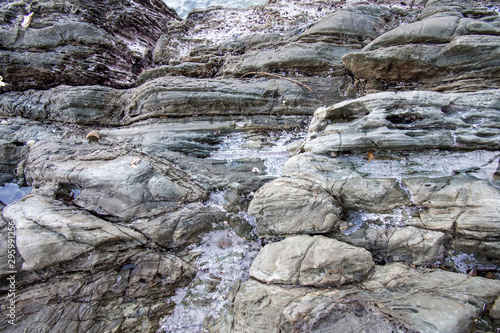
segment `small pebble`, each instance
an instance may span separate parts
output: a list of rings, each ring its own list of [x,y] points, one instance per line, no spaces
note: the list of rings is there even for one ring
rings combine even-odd
[[[97,131],[93,130],[89,132],[86,137],[90,142],[95,142],[99,140],[100,138],[100,137]]]
[[[30,140],[26,142],[26,145],[30,147],[31,147],[37,142],[34,140]]]
[[[255,167],[252,169],[253,174],[254,173],[260,173],[261,171],[259,168]]]

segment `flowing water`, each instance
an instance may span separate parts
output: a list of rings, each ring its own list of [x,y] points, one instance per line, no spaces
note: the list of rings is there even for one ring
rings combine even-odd
[[[268,0],[183,0],[179,1],[173,0],[163,0],[165,4],[177,12],[181,18],[185,19],[192,10],[197,9],[203,9],[207,8],[211,6],[222,6],[228,8],[244,9],[252,6],[265,4]]]
[[[208,320],[216,320],[227,303],[227,295],[234,284],[238,280],[245,281],[248,277],[250,266],[261,247],[260,241],[251,241],[243,239],[237,235],[228,225],[221,230],[216,230],[204,235],[201,243],[191,245],[187,250],[193,255],[198,256],[193,265],[197,268],[197,274],[188,286],[178,289],[175,296],[170,300],[175,306],[172,312],[162,319],[158,333],[166,332],[191,333],[204,332],[203,324]],[[261,170],[268,175],[276,177],[281,176],[283,166],[289,155],[286,146],[291,143],[305,137],[305,131],[298,131],[288,132],[253,133],[243,132],[232,133],[226,136],[222,142],[209,158],[223,160],[230,164],[240,159],[259,158],[263,160],[266,170]],[[219,191],[211,194],[205,205],[216,207],[222,210],[227,203],[224,198],[225,191]],[[239,215],[256,230],[254,218],[244,211],[240,211]]]
[[[237,280],[245,281],[249,278],[248,273],[250,266],[261,247],[260,241],[249,241],[241,238],[228,227],[226,229],[213,231],[204,235],[202,241],[198,244],[194,244],[188,247],[188,251],[197,257],[194,264],[197,269],[196,277],[186,287],[178,289],[175,296],[171,300],[175,305],[174,310],[160,322],[158,333],[164,332],[169,333],[189,333],[206,332],[202,325],[208,320],[216,320],[220,315],[221,311],[228,303],[227,296],[231,288]],[[213,193],[204,205],[217,207],[222,210],[225,203],[223,198],[224,192]],[[242,211],[241,217],[247,217]]]
[[[236,133],[231,134],[225,137],[221,145],[219,145],[219,149],[211,154],[210,158],[221,160],[225,160],[229,163],[245,158],[259,158],[263,160],[266,167],[266,172],[268,176],[281,177],[283,167],[289,156],[286,146],[298,140],[305,138],[307,132],[303,131],[299,131],[287,132],[283,131],[281,132],[271,132],[265,135],[262,134]]]

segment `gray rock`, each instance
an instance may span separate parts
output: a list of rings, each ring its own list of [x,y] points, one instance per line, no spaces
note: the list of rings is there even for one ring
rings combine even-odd
[[[364,40],[375,39],[380,33],[385,24],[389,19],[390,15],[388,9],[381,6],[367,5],[359,5],[350,7],[345,10],[341,10],[327,16],[305,31],[299,36],[300,40],[313,40],[321,39],[332,42],[336,42],[344,45],[349,43],[358,44]],[[347,42],[346,38],[350,39]]]
[[[269,285],[251,279],[243,283],[236,285],[230,296],[231,306],[228,314],[222,317],[216,325],[210,328],[210,332],[250,332],[257,333],[278,332],[277,323],[282,309],[294,299],[302,296],[313,289],[305,287],[296,288],[287,286]]]
[[[385,306],[383,311],[403,320],[409,324],[413,329],[431,332],[469,332],[474,324],[474,318],[478,318],[481,314],[484,304],[492,304],[500,287],[499,281],[453,273],[442,270],[429,270],[425,269],[413,270],[406,266],[399,264],[393,264],[384,266],[377,266],[375,272],[370,281],[363,284],[363,289],[371,293],[370,299]],[[377,291],[381,286],[385,289]]]
[[[445,244],[448,240],[445,234],[441,232],[426,230],[408,226],[403,228],[394,227],[386,229],[369,227],[361,229],[349,235],[336,234],[336,238],[351,245],[364,248],[370,251],[375,259],[381,262],[405,262],[417,265],[431,265],[437,263],[442,262],[445,253]]]
[[[409,224],[428,229],[443,231],[452,235],[472,239],[497,239],[499,234],[498,226],[499,214],[490,208],[498,206],[500,198],[500,192],[497,188],[493,187],[486,181],[457,176],[449,179],[422,180],[417,178],[405,180],[405,181],[415,203],[423,207],[416,218],[410,220]]]
[[[333,231],[337,228],[339,221],[339,217],[341,210],[337,202],[324,188],[313,182],[299,179],[281,178],[266,184],[255,193],[255,198],[251,201],[248,212],[256,218],[258,233],[261,236],[273,236],[306,233],[311,234],[327,233]]]
[[[36,195],[32,195],[19,202],[9,205],[3,212],[4,218],[9,222],[15,223],[16,229],[16,243],[18,250],[24,261],[23,270],[38,270],[64,262],[75,258],[105,244],[120,242],[128,243],[136,245],[141,244],[145,245],[149,242],[144,236],[128,228],[110,223],[94,216],[86,212],[78,211],[70,207],[66,207],[55,201]]]
[[[166,213],[154,218],[137,220],[132,223],[131,226],[156,243],[165,248],[173,248],[187,245],[199,242],[201,235],[211,230],[227,217],[226,213],[220,209],[215,207],[208,207],[197,203],[195,204],[189,204],[178,210],[172,213]]]
[[[13,92],[0,95],[0,114],[4,116],[13,116],[18,115],[33,119],[92,125],[117,125],[128,124],[146,119],[164,117],[180,117],[196,115],[202,116],[275,115],[309,115],[320,101],[308,90],[290,81],[277,79],[244,81],[235,79],[199,79],[180,77],[163,77],[146,83],[136,88],[124,91],[100,86],[72,87],[63,86],[44,91]]]
[[[243,56],[230,56],[221,69],[222,74],[227,75],[242,75],[249,72],[261,71],[262,72],[275,72],[298,73],[305,75],[331,74],[339,71],[343,74],[341,58],[343,55],[353,51],[353,48],[321,42],[314,43],[291,43],[272,50],[258,50],[246,52]]]
[[[282,241],[266,245],[259,253],[255,259],[250,270],[250,276],[263,282],[285,284],[324,287],[330,287],[362,281],[367,278],[374,266],[370,253],[363,249],[321,236],[312,237],[304,235],[289,237]]]
[[[279,325],[280,331],[293,332],[297,330],[311,332],[338,332],[349,331],[370,333],[383,332],[417,332],[410,328],[408,324],[389,315],[380,310],[377,306],[356,298],[348,292],[343,292],[339,290],[335,290],[322,293],[310,293],[300,298],[294,300],[286,306],[281,315]]]
[[[45,89],[62,84],[80,85],[97,84],[119,87],[131,86],[138,72],[150,62],[145,50],[152,47],[169,22],[180,18],[161,1],[156,0],[149,2],[133,1],[127,5],[120,0],[111,4],[100,3],[96,4],[90,1],[69,1],[65,6],[52,1],[20,5],[14,14],[8,6],[0,8],[0,13],[8,19],[2,21],[0,63],[0,71],[7,85],[3,90],[24,90],[28,88]],[[33,18],[29,27],[21,29],[19,20],[29,12],[33,12]]]
[[[478,92],[465,94],[444,94],[420,91],[397,93],[383,93],[368,95],[358,99],[339,103],[329,108],[317,110],[303,150],[318,154],[365,149],[404,149],[427,148],[479,148],[498,149],[498,132],[494,130],[499,110],[498,101],[499,93],[497,89]],[[349,122],[336,122],[335,120],[342,117],[349,118]],[[476,121],[478,117],[486,118],[480,122]]]
[[[103,148],[96,150],[94,144],[85,142],[77,149],[68,147],[61,142],[42,142],[30,150],[25,170],[26,177],[31,184],[41,187],[45,185],[50,186],[54,183],[77,187],[82,191],[75,200],[76,205],[101,215],[110,215],[122,220],[128,220],[176,209],[180,207],[186,202],[198,201],[206,196],[206,192],[199,186],[190,180],[189,176],[168,163],[156,163],[145,158],[141,158],[136,155],[126,155],[116,149]]]
[[[451,16],[447,17],[431,18],[400,26],[392,30],[381,35],[363,49],[363,51],[371,51],[383,47],[407,44],[418,44],[422,43],[437,44],[449,42],[455,34],[460,20],[456,17]]]
[[[352,163],[342,161],[339,159],[321,155],[314,154],[310,152],[305,152],[292,157],[288,159],[283,168],[283,176],[293,178],[300,178],[309,180],[320,184],[325,188],[332,193],[341,193],[342,188],[348,178],[358,176]]]
[[[360,283],[359,287],[336,289],[315,289],[269,285],[250,280],[235,288],[232,305],[219,323],[218,329],[222,332],[254,330],[261,332],[279,332],[294,329],[303,329],[314,332],[335,331],[339,327],[347,329],[356,328],[363,324],[370,323],[370,327],[393,330],[395,325],[400,332],[468,332],[482,313],[485,304],[491,304],[495,301],[500,290],[500,285],[498,281],[449,272],[437,269],[413,269],[401,264],[390,264],[383,266],[376,266],[374,274],[367,281]]]
[[[340,195],[343,207],[352,210],[363,210],[378,213],[387,213],[391,211],[395,208],[410,204],[408,196],[395,179],[377,179],[358,177],[354,177],[346,180],[342,187]]]
[[[16,293],[16,326],[9,325],[3,313],[0,323],[3,332],[16,332],[19,328],[30,330],[76,331],[80,330],[100,332],[111,330],[125,330],[131,332],[155,332],[158,328],[158,322],[171,307],[164,302],[165,297],[172,296],[176,288],[186,285],[190,278],[195,274],[195,270],[182,260],[168,253],[160,253],[136,248],[111,246],[98,252],[88,253],[83,260],[77,260],[62,269],[38,270],[36,280],[30,280],[28,284],[23,286],[23,292]],[[18,273],[16,277],[16,286],[26,284],[26,276]],[[9,301],[4,295],[2,302]]]
[[[370,80],[375,85],[375,80],[390,80],[393,88],[405,90],[414,86],[415,81],[432,90],[443,91],[474,91],[499,85],[496,75],[499,66],[498,59],[500,28],[484,20],[466,18],[462,16],[473,16],[474,9],[466,9],[468,4],[461,5],[452,10],[445,10],[438,15],[431,15],[425,14],[426,18],[420,21],[400,26],[381,35],[365,47],[362,51],[348,54],[342,58],[349,70],[357,77]],[[493,17],[498,16],[495,12],[490,12]],[[433,4],[427,3],[431,8]]]
[[[497,298],[490,309],[490,314],[491,318],[492,318],[498,322],[500,322],[500,297],[498,298]]]

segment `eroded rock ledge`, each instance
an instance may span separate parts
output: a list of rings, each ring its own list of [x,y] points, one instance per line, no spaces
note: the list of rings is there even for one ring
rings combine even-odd
[[[242,242],[259,239],[263,246],[249,270],[227,295],[216,298],[226,306],[196,327],[214,332],[396,332],[468,332],[499,327],[500,208],[500,99],[498,75],[499,9],[493,1],[377,1],[363,3],[278,1],[244,10],[216,8],[193,11],[184,22],[161,1],[23,1],[0,4],[0,73],[3,77],[0,98],[0,181],[32,186],[31,194],[8,206],[0,202],[0,277],[6,278],[8,225],[16,225],[17,327],[10,326],[4,313],[0,312],[0,330],[7,332],[28,331],[67,332],[156,332],[176,307],[173,296],[207,269],[196,265],[200,254],[190,250],[213,232],[232,232]],[[296,133],[308,126],[307,136],[289,146],[291,155],[280,173],[271,173],[270,161],[261,152],[289,142],[285,131]],[[207,273],[206,290],[218,290],[222,278]],[[233,240],[221,236],[213,241],[219,249],[227,249]],[[235,157],[240,149],[254,149],[253,157]],[[7,301],[6,285],[2,279],[0,302]],[[21,28],[22,20],[33,11],[31,25]],[[226,155],[213,156],[223,146]],[[284,154],[270,149],[267,154]]]

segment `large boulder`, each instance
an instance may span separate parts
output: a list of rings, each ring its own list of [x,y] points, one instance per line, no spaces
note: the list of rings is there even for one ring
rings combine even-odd
[[[345,330],[359,329],[361,325],[363,332],[397,331],[406,332],[469,332],[486,307],[494,303],[500,290],[500,283],[497,281],[434,269],[414,269],[402,264],[391,264],[375,267],[374,274],[366,281],[355,287],[340,289],[313,289],[306,287],[290,287],[272,284],[268,285],[252,279],[242,284],[237,284],[231,296],[233,301],[228,311],[211,331],[216,332],[279,332],[297,329],[313,332],[336,331],[339,327]],[[249,325],[245,319],[251,320],[253,324]]]
[[[312,236],[303,235],[288,237],[282,241],[266,245],[259,253],[255,259],[250,270],[250,276],[263,282],[270,283],[324,287],[330,287],[362,281],[367,278],[374,266],[371,255],[368,251],[339,241],[321,236]]]
[[[322,187],[314,182],[298,179],[281,178],[266,184],[255,193],[255,197],[251,202],[249,208],[249,213],[255,217],[259,236],[274,236],[296,234],[314,234],[327,233],[336,230],[341,217],[339,217],[341,210],[336,200]]]
[[[346,66],[357,78],[370,80],[372,87],[377,87],[376,82],[384,81],[387,87],[404,90],[419,84],[438,91],[473,91],[499,85],[498,77],[499,67],[498,57],[500,44],[500,28],[495,22],[496,12],[484,9],[472,8],[470,4],[462,3],[458,4],[427,2],[427,12],[421,16],[421,20],[397,27],[381,35],[364,47],[361,52],[355,52],[342,56]],[[384,85],[379,84],[378,91]]]

